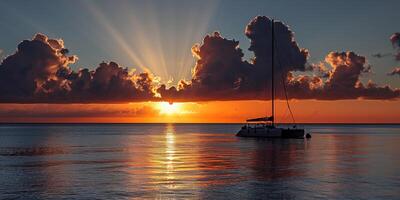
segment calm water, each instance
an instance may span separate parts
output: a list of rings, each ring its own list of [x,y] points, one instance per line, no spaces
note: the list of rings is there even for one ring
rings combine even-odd
[[[357,199],[400,199],[400,126],[306,126],[307,130],[313,134],[312,140],[262,140],[238,138],[233,135],[241,125],[150,124],[148,125],[0,125],[0,199],[130,199],[134,198],[167,199],[197,199],[201,198],[214,199],[304,199],[316,198]]]

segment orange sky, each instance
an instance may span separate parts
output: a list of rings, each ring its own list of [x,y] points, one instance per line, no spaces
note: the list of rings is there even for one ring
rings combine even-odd
[[[243,122],[246,118],[259,117],[270,111],[269,102],[257,101],[215,101],[217,102],[175,103],[172,106],[167,103],[155,103],[151,102],[122,104],[0,104],[0,122],[92,122],[123,123],[148,123],[152,122],[157,123],[173,122],[194,123],[206,123]],[[400,123],[400,101],[362,100],[316,101],[318,100],[292,100],[290,103],[297,122],[304,123]],[[277,111],[276,118],[277,122],[291,122],[289,114],[284,101],[278,101],[276,107]]]

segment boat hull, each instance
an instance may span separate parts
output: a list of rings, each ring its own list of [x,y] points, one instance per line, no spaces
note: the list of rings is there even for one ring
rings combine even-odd
[[[259,127],[255,127],[257,128],[251,127],[243,127],[236,135],[236,136],[241,137],[245,137],[266,138],[304,138],[304,129],[287,129],[279,128]]]
[[[300,139],[304,138],[305,134],[305,133],[304,129],[282,129],[282,138],[298,138]]]
[[[247,128],[242,128],[236,135],[236,136],[243,137],[256,137],[275,138],[281,138],[282,136],[282,129],[277,128],[273,128],[255,127],[257,128],[249,127],[245,127]]]

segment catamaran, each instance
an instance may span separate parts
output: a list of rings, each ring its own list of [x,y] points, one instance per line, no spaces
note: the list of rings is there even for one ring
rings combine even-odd
[[[272,32],[272,57],[271,73],[272,77],[271,82],[271,116],[262,117],[258,118],[250,119],[246,120],[247,123],[240,129],[236,136],[241,137],[279,138],[304,138],[305,136],[310,139],[311,135],[309,134],[305,135],[304,129],[298,128],[294,124],[293,128],[284,128],[276,127],[274,118],[275,112],[275,99],[274,76],[274,52],[275,48],[274,41],[274,20],[271,20],[272,24],[271,30]],[[288,105],[289,110],[292,115],[289,104]],[[284,85],[286,97],[286,89]],[[287,103],[288,103],[288,99],[286,98]]]

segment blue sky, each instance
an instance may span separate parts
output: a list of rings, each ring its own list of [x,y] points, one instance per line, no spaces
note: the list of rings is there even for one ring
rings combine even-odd
[[[364,79],[372,79],[377,83],[390,84],[394,87],[400,87],[400,77],[389,77],[385,74],[399,64],[392,57],[374,58],[370,54],[394,52],[389,40],[390,35],[400,31],[399,23],[400,15],[398,11],[400,1],[346,1],[342,0],[332,1],[319,1],[315,0],[301,1],[233,1],[229,0],[211,1],[102,1],[38,1],[2,0],[0,4],[0,24],[1,28],[0,47],[3,51],[2,57],[15,51],[17,45],[21,40],[30,38],[39,31],[53,38],[62,38],[70,52],[77,55],[80,59],[74,67],[82,67],[95,68],[100,61],[115,61],[123,66],[140,70],[140,65],[148,68],[163,79],[178,80],[185,77],[190,79],[190,69],[194,63],[190,50],[194,43],[201,42],[205,34],[220,31],[224,37],[237,39],[247,58],[253,56],[247,49],[250,43],[244,34],[245,25],[257,15],[265,15],[283,21],[290,26],[300,47],[309,49],[311,55],[310,62],[319,62],[331,51],[353,51],[366,57],[373,68],[374,73],[367,75]]]

